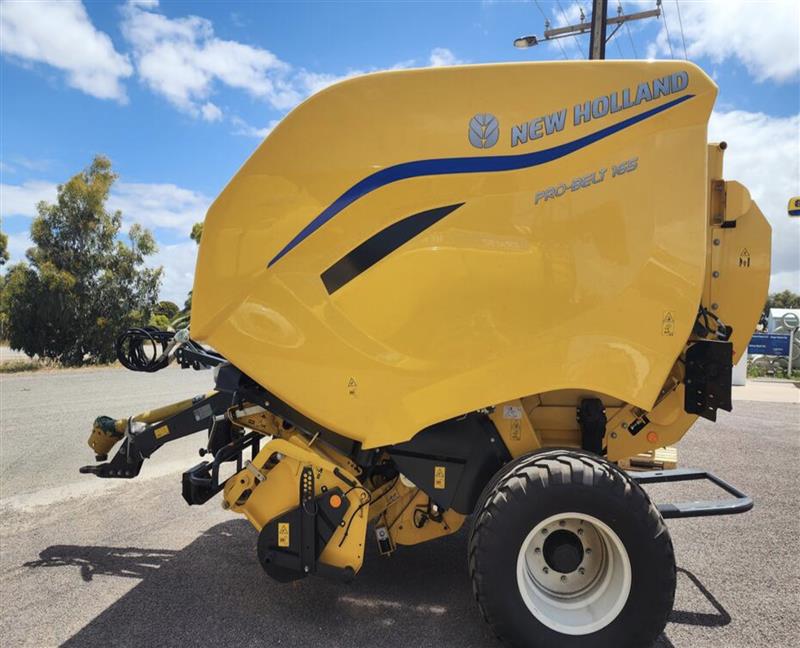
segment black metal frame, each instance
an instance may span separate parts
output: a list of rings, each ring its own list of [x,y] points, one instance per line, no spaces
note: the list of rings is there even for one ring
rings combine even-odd
[[[641,485],[663,483],[672,483],[688,481],[707,480],[714,484],[724,491],[733,496],[733,498],[714,500],[706,500],[660,504],[658,508],[663,518],[668,519],[731,515],[744,513],[752,509],[754,504],[751,498],[729,483],[708,471],[695,469],[676,469],[672,470],[629,473],[632,479]]]
[[[216,451],[213,462],[203,461],[184,472],[182,476],[182,493],[185,500],[189,505],[201,505],[223,489],[226,480],[219,482],[219,467],[224,463],[236,461],[236,472],[241,471],[244,466],[243,455],[247,448],[251,448],[251,462],[260,450],[261,440],[265,438],[261,433],[253,431],[226,444]]]

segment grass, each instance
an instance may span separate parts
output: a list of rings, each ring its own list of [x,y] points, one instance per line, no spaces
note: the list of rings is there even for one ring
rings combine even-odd
[[[0,364],[0,373],[14,373],[32,371],[37,371],[46,367],[46,365],[38,360],[26,359],[20,360],[11,360],[1,363]]]
[[[43,370],[51,371],[58,370],[75,370],[98,369],[121,367],[118,362],[106,363],[88,363],[78,366],[66,366],[56,361],[47,359],[36,359],[26,358],[24,359],[16,359],[0,362],[0,374],[31,372]]]
[[[793,369],[790,377],[788,374],[788,369],[774,365],[768,367],[751,364],[747,369],[747,378],[758,378],[765,377],[789,380],[800,380],[800,369]]]

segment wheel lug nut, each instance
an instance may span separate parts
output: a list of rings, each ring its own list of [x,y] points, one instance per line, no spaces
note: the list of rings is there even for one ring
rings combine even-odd
[[[546,567],[544,567],[543,570],[544,573],[547,574],[549,573],[549,569]]]
[[[561,527],[565,526],[566,522],[563,520],[562,519],[559,523],[559,524]]]
[[[540,554],[541,553],[541,549],[538,547],[537,546],[534,550],[535,555],[536,554]]]
[[[586,547],[585,552],[587,555],[592,553],[592,549],[591,548],[587,548]]]
[[[583,529],[578,529],[578,532],[577,530],[578,535],[583,535]]]
[[[578,571],[580,575],[584,575],[585,573],[585,569],[581,567]]]
[[[561,581],[564,582],[566,582],[567,578],[566,574],[561,576]]]
[[[543,528],[545,529],[542,529],[542,534],[545,535],[548,533],[548,529],[547,528]]]

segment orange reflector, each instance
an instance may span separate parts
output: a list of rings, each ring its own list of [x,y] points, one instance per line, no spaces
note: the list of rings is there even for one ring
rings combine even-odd
[[[647,439],[649,443],[654,444],[658,442],[658,434],[654,431],[650,431],[647,435]]]
[[[342,498],[337,494],[332,494],[329,499],[329,502],[332,508],[337,509],[342,505]]]

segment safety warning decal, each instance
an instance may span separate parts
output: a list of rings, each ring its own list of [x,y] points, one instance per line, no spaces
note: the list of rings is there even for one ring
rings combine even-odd
[[[434,466],[434,489],[446,489],[446,466]]]
[[[673,312],[669,311],[665,311],[663,315],[662,322],[662,336],[673,336],[675,331],[675,321]]]
[[[154,434],[157,439],[159,439],[169,434],[169,429],[167,425],[164,425],[160,427],[156,429],[155,428]]]
[[[517,419],[517,420],[522,418],[522,408],[518,406],[506,405],[503,408],[503,418],[508,419]]]
[[[743,248],[739,255],[738,263],[739,267],[746,268],[750,268],[750,256],[749,251],[745,248]]]
[[[290,523],[278,523],[278,547],[290,547]]]

